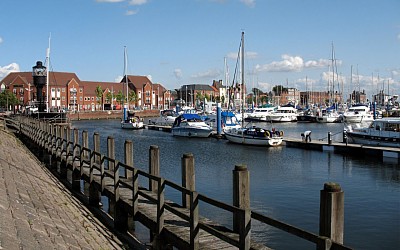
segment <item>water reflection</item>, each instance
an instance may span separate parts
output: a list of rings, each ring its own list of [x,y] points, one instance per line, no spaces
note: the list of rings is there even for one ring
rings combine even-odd
[[[357,249],[387,249],[397,249],[400,244],[400,194],[400,170],[398,162],[390,162],[367,156],[361,158],[356,156],[336,154],[332,152],[308,151],[295,148],[278,147],[274,148],[255,147],[232,144],[224,140],[176,138],[165,132],[146,130],[131,131],[119,129],[119,121],[110,120],[106,121],[84,121],[74,122],[73,126],[80,129],[80,135],[83,128],[89,132],[89,143],[92,148],[92,136],[95,131],[100,133],[101,141],[101,152],[107,154],[106,141],[107,135],[115,138],[117,159],[123,160],[123,145],[125,140],[132,140],[134,145],[134,166],[147,172],[148,166],[148,153],[150,145],[159,145],[160,151],[161,176],[177,183],[181,183],[181,158],[184,153],[193,153],[195,159],[196,175],[196,190],[205,195],[232,204],[232,171],[237,164],[246,164],[250,170],[251,188],[251,208],[266,215],[318,234],[319,218],[319,193],[325,182],[338,182],[345,192],[345,244]],[[276,249],[310,249],[315,247],[307,242],[265,225],[253,223],[252,236]],[[334,133],[342,130],[344,124],[301,124],[291,123],[275,125],[281,130],[285,130],[285,136],[300,138],[300,133],[309,130],[313,130],[313,139],[325,137],[328,131]],[[200,213],[230,226],[230,215],[202,204],[200,208]],[[167,191],[166,199],[180,201],[180,195],[172,191]],[[340,141],[342,136],[338,134],[334,139]]]

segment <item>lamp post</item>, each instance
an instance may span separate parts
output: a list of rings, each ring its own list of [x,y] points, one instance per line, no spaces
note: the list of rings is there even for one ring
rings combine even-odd
[[[34,65],[32,73],[33,79],[33,83],[35,86],[37,90],[37,100],[39,101],[38,110],[40,112],[44,112],[43,94],[42,92],[47,80],[47,73],[45,65],[44,67],[41,61],[37,61],[35,67]]]

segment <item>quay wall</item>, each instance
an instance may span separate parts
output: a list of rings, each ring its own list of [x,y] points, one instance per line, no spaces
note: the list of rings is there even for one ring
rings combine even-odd
[[[69,121],[84,120],[88,120],[105,119],[103,120],[112,119],[122,119],[123,115],[123,111],[121,110],[106,110],[104,111],[90,111],[68,112],[67,114],[67,118]],[[140,117],[143,118],[151,117],[155,117],[159,116],[160,112],[159,110],[138,110],[135,114]]]

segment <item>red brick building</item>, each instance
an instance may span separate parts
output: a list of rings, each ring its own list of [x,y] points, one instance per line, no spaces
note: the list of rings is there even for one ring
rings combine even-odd
[[[49,72],[49,82],[48,97],[46,85],[43,89],[43,93],[44,99],[48,101],[49,110],[71,110],[75,111],[98,110],[102,110],[106,107],[120,106],[116,98],[118,93],[122,92],[126,99],[126,84],[125,77],[119,82],[81,81],[75,73],[57,72]],[[128,92],[134,91],[138,99],[136,103],[130,103],[130,108],[138,107],[143,109],[164,108],[168,106],[171,101],[171,92],[167,90],[160,84],[154,84],[145,76],[134,76],[128,75]],[[9,74],[0,81],[0,86],[10,91],[15,94],[20,103],[17,109],[34,104],[37,100],[36,88],[33,84],[32,72],[14,72]],[[98,98],[96,92],[97,87],[101,87],[102,93],[102,97]],[[107,98],[108,93],[111,93],[112,98]]]

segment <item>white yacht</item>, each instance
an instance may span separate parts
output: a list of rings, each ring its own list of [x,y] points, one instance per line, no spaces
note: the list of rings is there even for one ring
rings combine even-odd
[[[267,116],[269,115],[277,109],[276,107],[261,107],[259,108],[255,108],[252,113],[249,113],[245,119],[251,121],[267,121]]]
[[[369,108],[368,105],[362,104],[355,104],[357,105],[353,105],[343,114],[344,122],[347,123],[355,123],[368,122],[373,121],[374,118],[372,113]]]
[[[377,119],[370,123],[370,126],[362,127],[358,124],[348,125],[344,133],[346,133],[349,141],[352,143],[371,145],[380,146],[384,146],[400,148],[400,118],[384,118],[380,119]]]
[[[149,124],[155,125],[166,126],[172,126],[178,116],[178,115],[174,110],[170,109],[168,109],[160,111],[160,116],[152,120],[149,120]]]
[[[198,114],[183,114],[179,116],[178,116],[175,121],[171,129],[173,136],[192,137],[201,137],[205,138],[210,136],[213,130],[210,126],[205,123]]]
[[[276,122],[296,122],[297,120],[297,109],[290,105],[285,105],[287,106],[282,106],[277,109],[276,111],[272,112],[266,116],[267,121]]]

